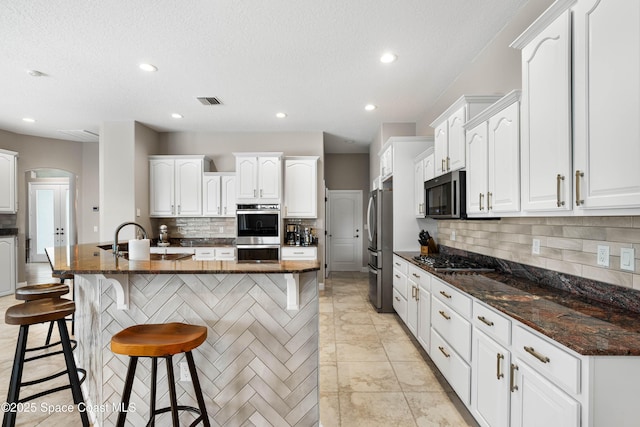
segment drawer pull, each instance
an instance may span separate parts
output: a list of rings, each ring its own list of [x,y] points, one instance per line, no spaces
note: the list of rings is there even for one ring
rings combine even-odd
[[[421,276],[415,273],[412,273],[412,274],[414,277],[419,279],[420,277]]]
[[[396,278],[400,279],[400,276],[396,274],[395,275]]]
[[[440,291],[440,294],[444,296],[446,298],[450,299],[451,297],[452,296],[448,294],[444,291]]]
[[[441,316],[445,318],[446,320],[450,320],[451,318],[451,317],[447,315],[444,311],[440,310],[439,312]]]
[[[397,266],[400,266],[401,264],[397,262],[393,263]]]
[[[524,346],[525,351],[532,355],[536,358],[543,363],[549,363],[550,359],[536,351],[533,347]]]
[[[497,371],[496,369],[497,375],[496,373],[498,381],[499,380],[504,376],[500,369],[501,365],[501,360],[504,359],[504,355],[497,353]]]
[[[518,386],[515,383],[515,371],[519,369],[517,365],[513,364],[511,364],[510,371],[510,391],[513,392],[517,390],[518,390]]]
[[[478,316],[477,318],[482,322],[487,325],[489,326],[493,326],[494,324],[493,322],[488,320],[483,316]]]
[[[399,302],[400,302],[399,296],[398,298],[396,295],[395,299]]]
[[[450,356],[450,354],[448,354],[442,346],[438,346],[439,349],[443,355],[447,358],[451,357]]]
[[[303,252],[293,252],[294,254],[298,255],[302,255],[305,253]]]

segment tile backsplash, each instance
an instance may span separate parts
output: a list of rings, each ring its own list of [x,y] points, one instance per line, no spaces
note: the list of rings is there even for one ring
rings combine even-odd
[[[536,217],[504,218],[500,220],[438,220],[438,243],[451,247],[572,275],[634,289],[640,290],[639,258],[640,254],[640,216],[629,217]],[[620,268],[620,248],[635,248],[635,271],[631,272]],[[597,265],[597,245],[608,245],[610,250],[609,268]],[[540,253],[536,255],[532,254],[532,243],[534,238],[540,240]],[[455,241],[451,236],[455,233]]]
[[[235,238],[236,232],[235,227],[236,221],[235,217],[230,218],[194,217],[185,217],[181,218],[152,218],[151,221],[153,229],[151,236],[157,239],[159,232],[159,228],[162,224],[167,225],[169,238]]]

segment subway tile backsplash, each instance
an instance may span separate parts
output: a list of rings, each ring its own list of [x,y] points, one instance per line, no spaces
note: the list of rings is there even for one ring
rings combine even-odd
[[[438,220],[438,244],[520,263],[530,265],[629,288],[640,290],[640,217],[526,217],[522,218],[504,218],[500,220]],[[620,248],[635,248],[635,272],[620,269]],[[610,264],[608,268],[597,265],[596,256],[598,244],[610,246]],[[540,255],[532,255],[532,239],[540,239]],[[455,240],[451,239],[452,232],[455,232]]]
[[[151,218],[152,228],[151,237],[157,238],[159,233],[159,228],[162,224],[167,225],[169,238],[235,238],[236,233],[235,226],[236,221],[235,217],[231,218],[193,217],[186,217],[182,218]]]

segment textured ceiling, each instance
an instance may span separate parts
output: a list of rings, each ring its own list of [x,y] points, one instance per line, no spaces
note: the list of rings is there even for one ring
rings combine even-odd
[[[329,152],[365,152],[381,122],[415,122],[527,0],[239,0],[147,1],[113,0],[0,0],[0,128],[18,133],[62,139],[75,139],[59,130],[86,130],[97,133],[103,121],[136,120],[158,131],[270,132],[283,131],[326,131]],[[204,106],[195,99],[199,96],[217,96],[224,105]],[[394,64],[381,64],[378,57],[387,50],[399,55]],[[137,69],[140,62],[150,62],[160,69],[153,74]],[[29,68],[46,73],[41,78],[27,75]],[[374,112],[363,111],[367,102],[379,106]],[[276,119],[275,112],[286,111],[288,118]],[[176,111],[185,117],[177,121],[169,116]],[[23,123],[22,117],[35,117],[36,123]]]

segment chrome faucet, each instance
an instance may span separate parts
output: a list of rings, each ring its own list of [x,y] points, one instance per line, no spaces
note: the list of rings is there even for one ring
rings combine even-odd
[[[112,248],[113,254],[117,257],[119,252],[118,249],[118,236],[121,229],[128,225],[133,225],[139,228],[142,232],[143,238],[147,240],[147,233],[145,229],[139,224],[134,222],[124,222],[117,227],[115,231],[113,247]]]

